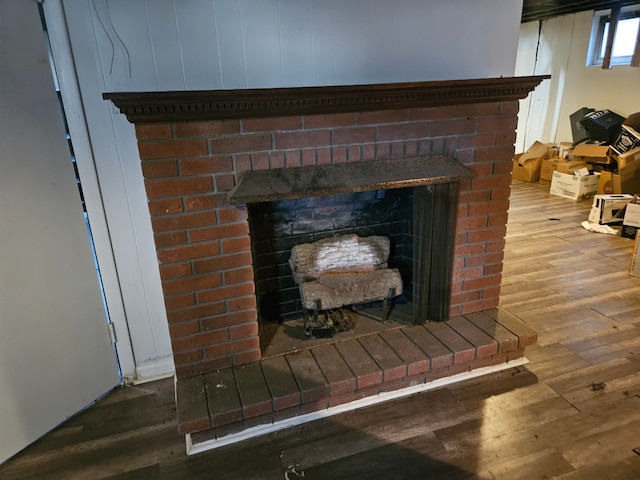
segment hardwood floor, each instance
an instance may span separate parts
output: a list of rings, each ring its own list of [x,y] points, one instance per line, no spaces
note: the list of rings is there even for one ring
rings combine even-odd
[[[591,201],[577,202],[550,196],[544,186],[517,182],[513,186],[502,289],[502,306],[539,333],[538,344],[527,348],[528,365],[296,427],[187,458],[183,438],[177,432],[172,380],[119,389],[85,412],[73,418],[0,467],[0,479],[111,479],[299,479],[446,479],[640,479],[640,435],[640,279],[626,274],[633,240],[585,231],[579,224],[586,219]]]

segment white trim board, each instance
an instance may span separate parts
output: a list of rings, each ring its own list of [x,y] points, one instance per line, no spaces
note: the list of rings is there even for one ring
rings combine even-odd
[[[168,326],[141,167],[133,125],[102,99],[102,92],[112,90],[110,73],[102,70],[101,56],[109,57],[109,52],[99,51],[95,38],[102,34],[95,7],[106,2],[77,2],[73,0],[47,0],[44,4],[45,16],[60,81],[60,89],[64,102],[91,225],[109,313],[116,335],[116,347],[124,383],[136,384],[172,375],[174,368]]]
[[[135,361],[128,329],[126,316],[119,283],[117,269],[97,171],[95,165],[90,136],[87,127],[82,100],[77,80],[73,56],[66,28],[65,17],[60,0],[54,0],[43,3],[44,12],[61,95],[72,140],[76,162],[81,181],[93,238],[95,252],[98,262],[109,316],[115,330],[117,355],[121,372],[127,377],[135,374]]]
[[[185,435],[186,441],[186,455],[194,455],[242,441],[306,423],[392,400],[432,390],[463,381],[525,365],[530,362],[525,357],[521,358],[496,365],[484,367],[443,378],[393,391],[383,392],[375,396],[366,397],[348,403],[274,422],[248,428],[240,432],[231,434],[215,439],[194,443],[190,434]]]

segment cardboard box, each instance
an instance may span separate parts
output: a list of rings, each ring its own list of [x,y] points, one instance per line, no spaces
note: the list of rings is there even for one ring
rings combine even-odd
[[[631,195],[625,194],[610,194],[606,195],[595,195],[588,218],[589,222],[605,225],[618,225],[623,223],[624,213],[625,207],[635,198]]]
[[[540,173],[540,182],[551,182],[553,173],[555,171],[558,169],[558,165],[567,161],[563,158],[554,157],[554,158],[545,159],[542,161]]]
[[[630,202],[626,207],[623,219],[623,224],[629,226],[640,227],[640,205]]]
[[[610,194],[617,193],[640,194],[640,160],[625,162],[624,166],[618,168],[618,172],[612,172],[604,171],[600,172],[600,182],[598,186],[597,194]]]
[[[633,149],[640,146],[640,136],[636,136],[636,132],[630,127],[622,125],[622,129],[615,142],[611,144],[611,148],[615,153],[620,154],[624,153]]]
[[[575,174],[575,172],[584,168],[589,169],[590,165],[583,161],[577,160],[572,160],[570,161],[566,161],[558,163],[557,167],[557,171],[562,173]]]
[[[609,155],[610,151],[609,147],[605,145],[589,144],[580,144],[575,147],[572,152],[574,160],[590,163],[594,163],[607,164],[612,162]]]
[[[626,152],[618,155],[614,155],[613,158],[617,161],[618,169],[625,168],[627,164],[633,161],[640,161],[640,147],[638,147]]]
[[[579,176],[562,173],[555,171],[553,173],[550,191],[551,194],[574,200],[580,200],[593,197],[596,193],[598,187],[600,176],[599,172],[593,175]]]
[[[640,146],[640,112],[638,112],[628,116],[622,125],[622,129],[616,141],[612,146],[612,148],[616,153],[621,154]]]
[[[524,154],[518,154],[514,157],[512,175],[512,179],[528,182],[533,182],[539,178],[542,159],[531,159],[522,165],[518,159]]]
[[[621,130],[625,118],[609,110],[601,110],[586,114],[580,122],[584,126],[588,133],[590,139],[605,142],[609,144],[615,142]]]
[[[548,158],[549,154],[550,146],[537,141],[524,153],[514,156],[513,167],[513,179],[529,182],[537,182],[540,177],[540,170],[543,159]]]

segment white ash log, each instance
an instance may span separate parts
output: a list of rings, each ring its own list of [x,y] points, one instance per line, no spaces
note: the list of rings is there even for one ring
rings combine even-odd
[[[362,273],[323,273],[314,280],[300,283],[299,288],[302,304],[307,309],[314,309],[316,301],[321,300],[318,308],[324,310],[338,308],[343,306],[364,303],[381,300],[389,296],[394,297],[402,293],[403,283],[398,270],[386,268]]]
[[[289,262],[295,281],[299,283],[315,279],[324,272],[366,272],[386,268],[390,249],[390,243],[388,238],[381,236],[358,237],[355,233],[338,237],[328,238],[312,243],[299,244],[293,247]]]

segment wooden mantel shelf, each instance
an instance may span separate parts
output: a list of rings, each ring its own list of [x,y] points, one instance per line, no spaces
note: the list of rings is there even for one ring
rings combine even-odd
[[[376,190],[400,188],[453,182],[457,182],[464,178],[473,178],[473,172],[453,158],[444,156],[402,158],[388,161],[362,162],[328,165],[248,171],[228,194],[228,199],[231,204],[242,204],[258,202],[285,200],[314,196],[319,196]]]
[[[551,77],[550,75],[532,76],[379,84],[309,87],[191,91],[104,93],[102,98],[112,101],[133,124],[169,121],[188,121],[318,114],[440,106],[517,100],[525,98],[540,82]]]

